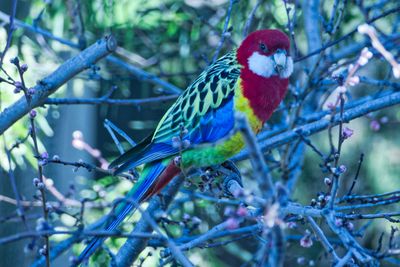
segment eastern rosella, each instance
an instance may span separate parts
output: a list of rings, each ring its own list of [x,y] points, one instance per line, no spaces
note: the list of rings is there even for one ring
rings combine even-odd
[[[244,146],[244,141],[240,133],[232,133],[235,126],[234,113],[239,112],[245,114],[253,131],[258,134],[264,124],[283,99],[288,87],[288,79],[293,70],[293,59],[288,55],[290,43],[289,38],[279,30],[266,29],[251,33],[241,44],[239,48],[223,56],[201,73],[199,77],[191,84],[168,110],[159,123],[154,133],[111,163],[110,168],[116,168],[115,175],[140,165],[145,164],[141,177],[127,195],[132,201],[128,203],[121,203],[105,227],[108,231],[114,230],[124,219],[127,215],[135,210],[135,206],[132,202],[140,203],[159,192],[175,176],[181,172],[181,168],[210,166],[220,164],[227,160],[240,151]],[[95,237],[88,245],[78,258],[77,264],[91,256],[103,242],[105,237]],[[182,140],[187,140],[185,148],[174,145],[174,139],[180,135]],[[174,159],[181,154],[179,167]]]

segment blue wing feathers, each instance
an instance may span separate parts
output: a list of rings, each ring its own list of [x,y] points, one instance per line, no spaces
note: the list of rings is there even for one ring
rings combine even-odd
[[[233,97],[227,101],[221,106],[217,109],[213,109],[208,112],[201,118],[199,127],[193,131],[190,138],[191,142],[196,144],[205,143],[212,143],[217,141],[227,136],[234,127],[234,120]]]

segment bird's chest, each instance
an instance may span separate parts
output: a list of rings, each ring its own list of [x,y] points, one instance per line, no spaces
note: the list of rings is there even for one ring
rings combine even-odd
[[[247,116],[250,116],[249,121],[251,121],[253,117],[262,123],[268,120],[274,111],[279,105],[287,91],[288,83],[288,79],[280,79],[279,76],[273,76],[269,78],[265,78],[255,75],[248,71],[243,71],[243,76],[240,80],[240,86],[242,94],[238,95],[238,98],[244,100],[244,109],[249,109],[253,112]]]
[[[236,112],[239,112],[245,115],[250,126],[253,131],[257,134],[261,129],[263,125],[263,121],[260,120],[257,116],[254,110],[250,104],[250,100],[244,96],[242,86],[242,81],[240,80],[237,82],[239,83],[236,90],[235,94],[234,103],[234,108]]]

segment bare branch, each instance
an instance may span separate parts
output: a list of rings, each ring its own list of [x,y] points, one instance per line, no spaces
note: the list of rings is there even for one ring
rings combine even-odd
[[[26,114],[33,108],[42,105],[49,95],[53,94],[56,90],[80,72],[91,67],[96,62],[109,54],[115,50],[117,45],[114,36],[108,36],[98,41],[74,57],[68,60],[64,63],[56,70],[51,74],[43,79],[34,87],[35,93],[31,98],[30,103],[27,103],[26,97],[22,97],[16,102],[9,107],[3,110],[3,111],[0,115],[0,134],[2,134],[19,119]]]

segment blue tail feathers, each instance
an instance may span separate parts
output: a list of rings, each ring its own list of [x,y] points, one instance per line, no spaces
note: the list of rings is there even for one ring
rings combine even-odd
[[[107,231],[112,231],[116,229],[122,222],[128,214],[134,212],[136,206],[145,200],[146,194],[166,167],[166,164],[160,160],[146,165],[144,169],[140,178],[129,192],[126,197],[127,201],[124,201],[117,206],[110,214],[110,218],[107,223],[105,229]],[[90,257],[102,244],[106,237],[94,237],[78,257],[72,266],[77,266]]]

